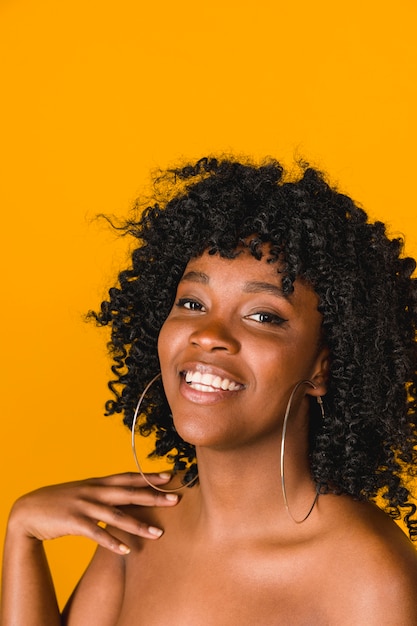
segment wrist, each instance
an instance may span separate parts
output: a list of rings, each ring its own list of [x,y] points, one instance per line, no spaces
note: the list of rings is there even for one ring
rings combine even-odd
[[[42,541],[33,534],[30,531],[27,524],[29,517],[28,513],[24,511],[24,508],[19,498],[14,504],[10,512],[7,526],[6,537],[6,541],[18,542],[27,540],[30,545],[41,545]]]

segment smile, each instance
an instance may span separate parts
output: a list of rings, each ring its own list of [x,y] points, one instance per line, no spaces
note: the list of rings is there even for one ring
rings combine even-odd
[[[208,373],[202,373],[198,371],[187,371],[183,373],[186,383],[192,388],[196,390],[211,393],[218,392],[219,390],[226,391],[237,391],[243,389],[244,385],[238,383],[232,380]]]

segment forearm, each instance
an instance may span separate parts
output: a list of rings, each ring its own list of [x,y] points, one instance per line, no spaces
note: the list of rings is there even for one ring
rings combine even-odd
[[[2,589],[1,619],[0,626],[60,626],[61,620],[53,583],[42,542],[32,538],[14,536],[13,532],[9,529],[5,544]]]

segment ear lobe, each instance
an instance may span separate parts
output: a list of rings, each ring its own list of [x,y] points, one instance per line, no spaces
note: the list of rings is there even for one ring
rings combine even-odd
[[[330,363],[330,350],[326,347],[322,349],[316,362],[317,364],[316,371],[314,375],[310,380],[314,383],[314,388],[309,388],[308,393],[313,396],[324,396],[327,392],[327,385],[329,377]]]

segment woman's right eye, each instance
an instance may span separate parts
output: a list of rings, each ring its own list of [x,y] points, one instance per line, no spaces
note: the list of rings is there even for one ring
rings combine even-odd
[[[199,302],[195,300],[188,298],[180,298],[176,303],[177,307],[186,309],[192,311],[203,311],[205,310],[203,305]]]

